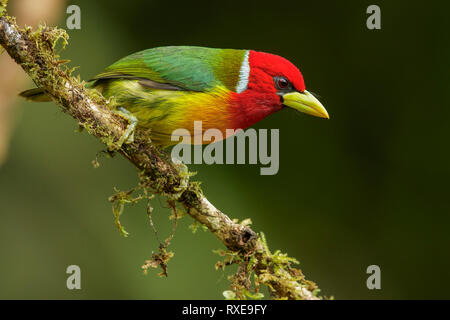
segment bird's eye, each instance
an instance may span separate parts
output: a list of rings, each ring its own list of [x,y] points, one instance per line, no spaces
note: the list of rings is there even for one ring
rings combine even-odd
[[[290,87],[290,83],[286,78],[282,77],[275,77],[275,82],[277,89],[282,90],[288,89]]]

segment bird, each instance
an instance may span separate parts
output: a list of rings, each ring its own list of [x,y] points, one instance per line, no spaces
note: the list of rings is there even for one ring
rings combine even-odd
[[[170,138],[175,129],[183,128],[192,133],[194,129],[194,121],[202,121],[202,130],[217,129],[226,137],[226,129],[246,129],[270,115],[284,108],[291,108],[303,113],[317,117],[329,119],[328,112],[318,99],[306,89],[302,74],[298,68],[288,60],[278,55],[254,50],[225,49],[189,46],[165,46],[144,50],[122,58],[91,79],[86,86],[96,89],[106,98],[113,98],[115,102],[112,109],[130,121],[130,137],[136,125],[148,129],[150,138],[155,144],[165,147],[178,143]],[[52,100],[43,88],[34,88],[18,94],[28,100],[38,102]]]

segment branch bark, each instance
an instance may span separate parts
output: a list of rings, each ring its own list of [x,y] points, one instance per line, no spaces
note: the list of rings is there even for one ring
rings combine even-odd
[[[0,0],[0,43],[8,53],[25,71],[36,84],[46,90],[63,111],[71,116],[90,133],[103,141],[107,146],[123,155],[139,170],[153,192],[161,194],[180,203],[191,217],[207,227],[226,247],[229,251],[238,257],[244,267],[252,261],[250,270],[246,270],[242,276],[248,279],[248,273],[254,272],[259,282],[268,286],[273,298],[284,299],[318,299],[317,294],[318,290],[315,284],[305,279],[300,270],[291,267],[291,259],[277,252],[273,254],[269,251],[264,240],[247,226],[235,222],[211,204],[203,194],[197,183],[191,182],[184,166],[173,162],[167,154],[151,143],[146,132],[137,127],[133,143],[118,146],[117,143],[125,132],[127,122],[108,108],[111,103],[95,91],[86,89],[83,82],[71,76],[71,71],[62,67],[55,50],[55,45],[58,40],[62,40],[63,44],[67,43],[67,34],[58,28],[42,27],[34,32],[30,28],[20,29],[14,19],[5,14],[5,0]]]

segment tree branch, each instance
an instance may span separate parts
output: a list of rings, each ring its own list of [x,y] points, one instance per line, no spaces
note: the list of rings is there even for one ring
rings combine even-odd
[[[179,202],[191,217],[207,227],[228,249],[223,255],[234,256],[234,262],[240,265],[239,271],[234,277],[232,288],[237,298],[246,298],[241,292],[250,290],[248,282],[253,271],[256,276],[257,285],[261,284],[268,285],[272,298],[285,299],[318,299],[317,294],[318,290],[315,284],[305,279],[300,270],[294,268],[290,265],[294,260],[278,252],[272,253],[268,250],[264,237],[259,236],[246,225],[237,223],[212,205],[203,194],[197,183],[189,181],[189,175],[185,166],[173,162],[167,154],[151,143],[145,130],[136,128],[134,143],[117,146],[118,142],[125,132],[127,121],[111,111],[109,107],[113,101],[108,101],[95,90],[86,89],[83,82],[71,76],[71,70],[62,67],[55,50],[56,43],[60,40],[65,46],[68,37],[64,30],[44,26],[35,31],[30,28],[20,29],[13,18],[6,15],[6,0],[0,0],[0,43],[8,53],[27,73],[37,86],[42,87],[63,110],[72,117],[91,134],[100,139],[111,150],[117,151],[125,157],[141,172],[140,177],[145,180],[146,187],[150,188],[152,192],[164,195],[170,200]]]

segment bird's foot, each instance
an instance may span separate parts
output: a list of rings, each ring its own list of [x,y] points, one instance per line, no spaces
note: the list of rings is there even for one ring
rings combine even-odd
[[[117,109],[113,111],[116,114],[127,120],[129,124],[126,129],[124,134],[121,137],[117,143],[118,147],[120,148],[124,143],[127,144],[134,142],[134,134],[136,126],[138,122],[137,118],[129,111],[126,109],[122,107],[118,107]]]

